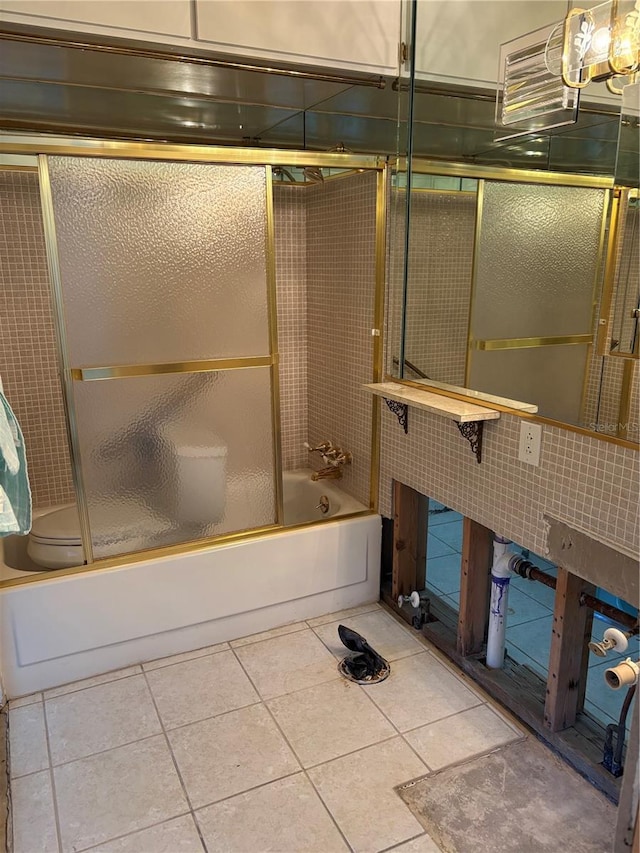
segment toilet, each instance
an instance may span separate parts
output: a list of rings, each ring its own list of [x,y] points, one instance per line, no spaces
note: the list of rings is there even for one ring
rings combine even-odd
[[[227,447],[221,439],[208,431],[197,433],[186,431],[177,443],[175,433],[170,436],[173,489],[166,489],[158,501],[158,506],[150,508],[129,499],[117,500],[90,508],[93,546],[97,551],[115,542],[127,542],[127,551],[134,551],[171,544],[176,541],[176,531],[190,531],[194,538],[210,534],[207,529],[224,518],[226,499],[226,469]],[[80,532],[80,520],[76,505],[71,505],[34,517],[26,551],[33,562],[42,568],[52,570],[82,565],[85,561]]]

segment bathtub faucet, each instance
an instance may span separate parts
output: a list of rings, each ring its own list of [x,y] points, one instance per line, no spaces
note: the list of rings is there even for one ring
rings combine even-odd
[[[331,442],[322,442],[318,447],[313,448],[305,442],[305,445],[310,452],[319,452],[326,466],[312,474],[312,480],[316,481],[320,479],[340,479],[342,475],[341,467],[352,462],[352,454],[344,451],[339,447],[334,446]]]

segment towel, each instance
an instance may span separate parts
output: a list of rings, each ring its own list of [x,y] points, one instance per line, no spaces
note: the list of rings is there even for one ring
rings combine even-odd
[[[30,531],[32,512],[31,493],[28,477],[23,435],[17,420],[5,396],[0,391],[0,536],[15,534],[26,534]]]

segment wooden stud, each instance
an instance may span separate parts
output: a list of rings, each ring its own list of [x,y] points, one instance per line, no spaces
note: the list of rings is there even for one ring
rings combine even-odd
[[[415,490],[397,481],[394,481],[394,531],[392,581],[392,597],[395,602],[400,595],[408,595],[414,590],[422,591],[425,587],[426,565],[426,551],[428,520],[428,498]]]
[[[493,536],[492,531],[477,522],[465,517],[463,521],[463,546],[461,566],[461,584],[457,641],[457,652],[463,656],[481,653],[484,643],[488,619],[491,583],[490,576],[493,550],[492,546]]]
[[[586,583],[576,575],[558,567],[550,654],[544,715],[544,726],[553,732],[564,730],[575,722],[581,699],[584,694],[581,683],[584,677],[583,666],[585,636],[589,613],[588,608],[580,605],[580,596]]]

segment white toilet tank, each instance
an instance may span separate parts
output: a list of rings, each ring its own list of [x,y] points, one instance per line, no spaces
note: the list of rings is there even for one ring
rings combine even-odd
[[[169,425],[163,429],[164,438],[172,445],[174,476],[167,514],[181,525],[205,526],[219,522],[224,518],[226,498],[226,474],[227,446],[221,438],[209,430],[179,425]]]

